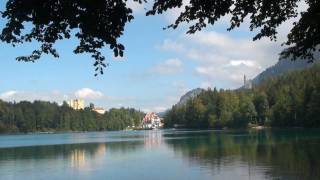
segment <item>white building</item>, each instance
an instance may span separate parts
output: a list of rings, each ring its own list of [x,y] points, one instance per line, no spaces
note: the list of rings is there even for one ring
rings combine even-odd
[[[104,114],[106,111],[104,108],[100,107],[94,107],[96,106],[92,103],[91,102],[89,106],[91,110],[96,112],[100,114]]]
[[[252,89],[252,80],[247,80],[246,75],[244,75],[244,87],[243,85],[244,89]]]
[[[92,110],[100,114],[104,114],[106,110],[100,107],[97,107],[93,109]]]
[[[156,113],[152,112],[151,113],[147,113],[143,119],[142,123],[142,127],[146,129],[154,129],[163,127],[163,122],[162,124],[161,119]]]

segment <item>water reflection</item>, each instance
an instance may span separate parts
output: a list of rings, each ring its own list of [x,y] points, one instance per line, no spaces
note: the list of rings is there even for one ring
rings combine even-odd
[[[235,167],[244,167],[243,170],[247,170],[247,176],[250,178],[262,173],[266,179],[319,179],[320,175],[319,166],[320,168],[320,146],[319,131],[304,131],[262,131],[240,132],[214,132],[194,134],[182,133],[177,136],[186,136],[182,139],[174,139],[166,140],[166,143],[172,148],[176,154],[188,158],[189,163],[193,164],[196,163],[209,169],[212,174],[218,174],[227,168],[233,169]]]
[[[17,160],[38,159],[50,159],[69,158],[69,157],[74,155],[75,154],[84,154],[78,152],[83,152],[91,156],[95,155],[98,151],[100,144],[70,144],[68,145],[63,145],[41,146],[24,147],[6,148],[0,148],[0,161],[7,160]]]
[[[77,169],[83,169],[88,168],[89,164],[87,163],[93,161],[96,163],[100,162],[98,161],[103,161],[103,157],[105,156],[107,148],[106,149],[106,144],[101,143],[94,147],[97,148],[90,154],[86,149],[82,149],[78,148],[71,150],[71,152],[69,156],[70,162],[71,167]]]
[[[5,148],[0,148],[0,179],[22,179],[27,175],[34,177],[30,179],[49,179],[44,175],[50,175],[50,179],[104,179],[108,177],[114,179],[232,179],[236,176],[238,180],[245,179],[282,179],[286,180],[303,179],[320,179],[320,130],[266,130],[264,131],[155,131],[121,132],[113,133],[112,136],[104,135],[109,138],[107,142],[38,146]],[[101,135],[90,134],[91,137]],[[162,168],[162,171],[154,170]]]
[[[76,149],[72,151],[70,156],[70,160],[71,166],[72,167],[80,168],[85,166],[86,159],[85,158],[85,152],[84,150],[80,150]]]
[[[155,148],[159,148],[162,144],[162,135],[163,137],[162,131],[158,130],[153,130],[151,131],[145,131],[144,134],[144,144],[145,148],[150,149]]]
[[[95,156],[98,158],[105,155],[106,151],[106,144],[98,144],[97,150]]]
[[[143,142],[110,142],[112,143],[108,143],[76,144],[58,145],[42,146],[22,147],[8,148],[0,148],[0,176],[2,170],[13,168],[17,168],[16,164],[17,165],[21,164],[21,169],[24,164],[30,164],[31,162],[35,162],[44,163],[52,161],[57,164],[67,162],[66,165],[75,170],[88,170],[94,168],[94,166],[101,165],[101,164],[105,165],[108,161],[105,161],[108,151],[111,152],[107,155],[126,154],[131,153],[143,147]]]

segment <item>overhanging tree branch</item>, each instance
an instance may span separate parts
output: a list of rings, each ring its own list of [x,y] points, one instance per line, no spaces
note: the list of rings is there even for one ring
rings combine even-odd
[[[38,50],[33,51],[31,55],[18,57],[17,60],[34,62],[40,58],[42,54],[50,54],[56,57],[60,57],[54,46],[57,40],[70,39],[73,35],[80,41],[74,50],[75,54],[89,53],[95,61],[94,64],[96,71],[95,75],[103,73],[103,69],[109,64],[105,62],[105,57],[102,53],[102,49],[109,48],[113,51],[114,56],[123,56],[125,46],[117,41],[123,34],[125,25],[134,18],[132,11],[127,5],[127,0],[26,0],[7,0],[5,11],[1,13],[6,22],[5,26],[2,30],[0,37],[1,41],[15,46],[27,42],[36,41],[42,44]],[[177,29],[181,23],[186,23],[190,26],[187,32],[191,34],[201,30],[209,25],[214,25],[221,18],[227,15],[231,15],[230,26],[228,29],[230,31],[240,26],[247,17],[250,21],[249,30],[260,30],[253,38],[253,40],[258,40],[264,37],[268,37],[272,40],[276,40],[278,34],[277,29],[279,26],[290,19],[298,16],[298,3],[302,0],[190,0],[188,4],[183,4],[183,0],[154,0],[152,8],[145,15],[150,15],[161,14],[172,8],[184,8],[174,23],[167,27]],[[289,57],[295,59],[299,57],[312,61],[314,57],[312,52],[319,49],[316,48],[320,43],[320,0],[303,0],[309,7],[306,12],[302,12],[300,20],[296,22],[288,35],[288,40],[282,44],[289,47],[282,52],[280,56]],[[132,0],[139,4],[143,3],[147,0]],[[31,23],[31,28],[25,28],[25,25]]]

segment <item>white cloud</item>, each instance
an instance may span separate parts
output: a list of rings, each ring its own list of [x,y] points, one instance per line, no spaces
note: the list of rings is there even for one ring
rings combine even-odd
[[[243,81],[243,76],[245,73],[248,77],[252,77],[256,74],[260,72],[260,69],[254,68],[241,64],[242,65],[234,66],[223,66],[225,67],[212,65],[206,66],[197,66],[195,70],[196,74],[204,78],[206,82],[201,84],[201,87],[205,88],[219,85],[219,89],[220,87],[229,88],[236,88],[241,86]]]
[[[83,88],[78,90],[74,93],[75,97],[83,99],[99,99],[104,97],[104,94],[102,92],[93,90],[94,89],[87,88]]]
[[[128,0],[126,3],[128,7],[132,9],[133,13],[142,13],[144,10],[144,4],[141,4],[132,0]]]
[[[189,4],[190,0],[183,0],[182,3],[183,5],[179,8],[175,8],[167,10],[164,14],[165,21],[166,19],[167,21],[167,22],[171,24],[171,23],[175,23],[173,22],[178,18],[182,11],[183,12],[185,8],[185,6]]]
[[[196,44],[196,48],[193,48],[193,54],[197,53],[197,55],[201,57],[194,58],[197,60],[202,60],[218,61],[216,60],[226,61],[242,59],[254,59],[259,65],[259,60],[263,59],[272,55],[274,59],[274,61],[277,60],[277,55],[282,49],[279,43],[273,42],[268,39],[262,39],[258,41],[253,41],[249,38],[245,37],[240,38],[238,37],[232,37],[231,34],[220,33],[213,31],[202,31],[192,35],[185,35],[184,38],[185,41],[190,41]]]
[[[178,43],[169,39],[165,39],[160,47],[161,50],[169,51],[178,52],[182,52],[184,49],[184,47],[182,43]]]
[[[153,112],[157,112],[155,113],[162,112],[163,112],[167,110],[169,108],[165,107],[159,106],[153,106],[155,107],[143,108],[142,111],[146,113]]]
[[[46,91],[30,91],[14,90],[10,90],[0,93],[0,99],[3,100],[12,102],[14,101],[18,102],[23,101],[28,101],[32,102],[36,100],[55,102],[61,105],[63,101],[66,101],[71,99],[78,98],[84,99],[86,104],[93,103],[99,106],[107,108],[118,107],[123,107],[122,103],[127,107],[135,105],[136,101],[136,97],[130,96],[108,96],[99,91],[96,91],[89,88],[83,88],[73,92],[62,92],[58,90]]]
[[[261,69],[261,65],[260,67],[255,61],[249,60],[231,60],[229,64],[231,66],[240,66],[242,65],[250,67],[255,67],[259,69]]]
[[[165,61],[162,63],[156,65],[149,70],[152,72],[166,75],[175,74],[183,71],[183,65],[182,61],[176,58],[172,59],[169,59]]]
[[[188,91],[190,90],[186,85],[184,82],[173,82],[172,85],[174,92],[174,94],[177,94],[179,98]]]
[[[49,92],[29,91],[22,91],[14,90],[10,90],[0,94],[0,99],[7,101],[18,101],[16,102],[23,101],[31,101],[38,100],[54,102],[61,103],[65,100],[66,100],[70,97],[66,94],[62,94],[60,91],[54,90]]]
[[[300,15],[287,21],[278,27],[277,41],[272,41],[268,38],[263,38],[260,40],[252,41],[252,37],[260,31],[257,29],[252,32],[249,31],[250,19],[248,16],[239,28],[237,28],[230,32],[222,32],[221,29],[227,29],[230,25],[230,15],[226,15],[219,20],[214,26],[219,31],[212,31],[212,26],[209,25],[208,28],[194,34],[189,35],[184,33],[193,22],[189,22],[189,24],[182,24],[183,33],[175,38],[165,40],[160,47],[162,50],[167,51],[175,52],[177,57],[192,61],[194,64],[194,74],[201,78],[201,87],[209,86],[216,86],[219,88],[236,88],[242,85],[243,75],[245,74],[250,78],[254,77],[264,69],[274,64],[278,61],[279,56],[278,54],[285,48],[280,45],[287,40],[287,35],[293,26],[293,23],[300,19]],[[165,15],[165,19],[172,24],[183,10],[184,6],[180,8],[172,9]],[[306,3],[303,1],[298,3],[298,13],[305,11],[308,7]],[[188,0],[184,1],[184,5],[188,4]]]
[[[253,41],[245,37],[234,37],[230,34],[221,33],[213,31],[206,31],[204,30],[191,35],[182,35],[175,40],[166,40],[166,47],[173,47],[170,49],[168,48],[163,50],[170,50],[176,52],[178,57],[191,60],[195,65],[194,69],[195,75],[199,76],[202,80],[202,82],[207,82],[201,84],[202,87],[215,86],[219,88],[236,88],[242,85],[243,74],[246,74],[248,78],[252,78],[264,69],[275,63],[278,59],[278,55],[282,49],[279,43],[271,41],[267,39],[263,39],[259,41]],[[181,50],[176,50],[174,44],[180,44],[184,48]]]
[[[163,96],[165,97],[160,97],[154,96],[150,98],[151,97],[148,97],[140,99],[143,103],[140,109],[145,112],[163,112],[166,110],[170,109],[174,104],[178,103],[182,95],[183,95],[192,88],[188,87],[183,81],[175,81],[166,85],[169,87],[167,91],[162,92]]]
[[[182,66],[182,62],[178,59],[167,59],[169,60],[165,61],[165,65],[171,66],[180,67]]]
[[[13,90],[12,90],[5,92],[1,94],[0,93],[0,98],[3,99],[8,99],[15,96],[18,92]]]
[[[194,34],[189,34],[185,35],[187,39],[193,40],[192,41],[202,45],[213,46],[222,48],[227,47],[228,47],[231,45],[237,45],[232,43],[234,43],[234,40],[225,34],[220,33],[213,31],[201,31]]]
[[[208,88],[212,87],[212,86],[211,82],[205,81],[203,82],[201,82],[200,87],[204,89],[208,89]]]
[[[278,59],[278,55],[282,49],[279,43],[270,41],[266,39],[254,42],[250,39],[244,38],[233,38],[224,34],[211,31],[209,32],[203,31],[193,35],[187,35],[185,38],[199,45],[200,48],[195,48],[187,54],[188,57],[196,62],[197,66],[195,69],[196,74],[200,75],[208,81],[212,82],[226,88],[235,88],[242,85],[243,74],[245,74],[249,77],[252,78],[264,69],[275,63]]]

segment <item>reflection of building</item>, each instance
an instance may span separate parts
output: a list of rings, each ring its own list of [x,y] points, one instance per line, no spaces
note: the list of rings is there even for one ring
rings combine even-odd
[[[244,87],[243,85],[244,89],[252,89],[252,81],[251,80],[247,80],[246,77],[246,75],[244,75]]]
[[[67,102],[70,107],[76,110],[84,109],[84,100],[78,99],[73,99],[75,100],[70,100]]]
[[[106,152],[106,144],[102,143],[101,144],[83,145],[75,145],[75,148],[70,151],[69,158],[70,166],[75,169],[84,170],[90,169],[90,167],[98,165],[97,163],[103,163],[105,162],[103,157],[105,156]]]
[[[99,144],[97,149],[95,155],[97,158],[101,158],[101,156],[104,156],[106,152],[106,144],[102,143],[103,144]]]
[[[155,130],[153,131],[145,131],[144,138],[144,142],[145,148],[156,148],[160,146],[162,142],[162,131]]]
[[[163,122],[162,124],[161,119],[156,113],[152,112],[151,113],[147,113],[143,119],[142,123],[142,127],[145,128],[150,129],[159,128],[163,126]]]
[[[85,156],[85,152],[84,150],[80,150],[77,149],[73,150],[70,157],[71,159],[71,166],[73,167],[77,167],[77,168],[85,166],[86,161]]]

